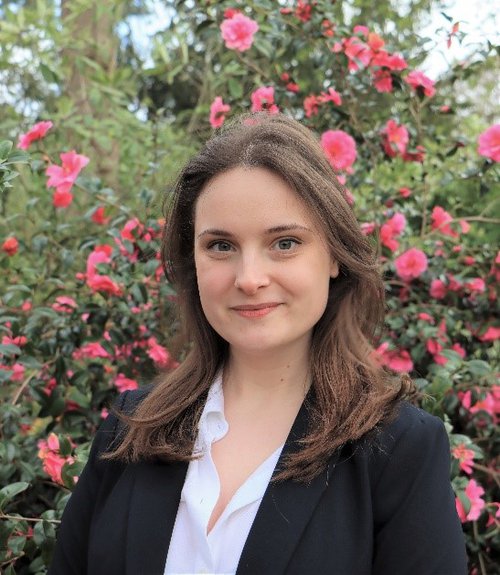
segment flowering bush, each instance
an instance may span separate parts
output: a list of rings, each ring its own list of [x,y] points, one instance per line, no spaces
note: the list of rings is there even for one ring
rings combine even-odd
[[[236,113],[252,110],[282,111],[300,119],[317,134],[367,235],[378,248],[385,275],[387,296],[387,328],[375,344],[378,359],[396,372],[410,372],[421,392],[421,405],[444,420],[450,437],[453,488],[468,547],[471,575],[492,573],[499,547],[500,512],[495,432],[500,412],[500,388],[497,384],[500,329],[495,313],[500,277],[500,253],[495,243],[492,188],[498,184],[499,125],[486,125],[456,100],[452,80],[433,82],[420,68],[422,57],[408,47],[401,49],[380,35],[380,27],[336,20],[334,2],[301,2],[269,12],[268,3],[256,1],[239,10],[227,2],[178,5],[182,34],[193,39],[186,61],[203,71],[203,87],[189,109],[189,126],[181,109],[160,125],[157,119],[142,121],[156,136],[136,154],[152,149],[154,161],[143,163],[140,174],[161,188],[174,171],[161,172],[161,154],[165,152],[160,130],[174,129],[193,146]],[[44,112],[49,118],[16,133],[18,144],[0,142],[0,197],[4,197],[0,233],[0,262],[3,282],[0,303],[0,380],[2,435],[0,446],[0,569],[6,573],[43,573],[52,553],[57,523],[87,457],[90,441],[116,393],[150,382],[158,371],[173,369],[182,358],[182,349],[173,352],[176,332],[175,295],[159,268],[158,245],[162,222],[150,196],[131,175],[137,159],[125,155],[123,190],[113,189],[97,175],[89,139],[83,147],[66,144],[64,120]],[[172,86],[182,70],[169,69]],[[11,191],[29,191],[20,202]],[[194,72],[182,78],[188,87]],[[455,26],[444,41],[459,33]],[[190,23],[192,33],[186,35],[185,22]],[[179,144],[167,148],[173,156]]]

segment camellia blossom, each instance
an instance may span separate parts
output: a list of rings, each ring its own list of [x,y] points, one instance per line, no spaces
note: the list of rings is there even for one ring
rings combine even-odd
[[[406,219],[402,213],[396,213],[380,227],[380,237],[381,243],[392,251],[395,251],[399,246],[399,242],[393,238],[400,235],[406,226]]]
[[[382,364],[399,373],[406,373],[412,371],[413,367],[413,362],[408,351],[403,349],[397,350],[389,350],[389,343],[384,341],[375,351],[376,356],[381,363]]]
[[[53,194],[53,199],[52,197],[54,207],[59,208],[65,208],[72,204],[73,199],[73,195],[70,191],[63,189],[57,188]]]
[[[303,105],[306,117],[309,118],[313,116],[318,114],[320,101],[316,95],[312,94],[304,99]]]
[[[400,125],[390,118],[382,131],[384,138],[383,145],[385,153],[390,157],[394,157],[399,154],[403,155],[406,151],[409,140],[409,134],[407,129],[404,125]]]
[[[54,165],[47,166],[46,175],[50,177],[47,182],[47,187],[55,187],[56,189],[53,195],[53,205],[58,208],[66,208],[72,203],[73,197],[70,191],[80,172],[89,162],[89,157],[77,154],[74,150],[66,153],[61,153],[60,157],[62,161],[62,166]]]
[[[373,71],[373,84],[376,90],[380,93],[385,93],[392,92],[393,88],[392,77],[390,70],[381,69]]]
[[[452,455],[460,462],[459,465],[460,469],[466,473],[471,474],[473,469],[472,468],[474,464],[473,459],[475,454],[473,450],[466,447],[464,443],[462,443],[451,449]]]
[[[26,133],[20,135],[18,145],[17,143],[17,148],[27,150],[32,143],[37,140],[42,139],[51,128],[52,128],[53,124],[51,121],[43,121],[36,124]]]
[[[66,463],[72,464],[75,460],[72,456],[64,457],[59,453],[60,446],[58,437],[54,433],[50,433],[47,440],[39,440],[38,445],[39,449],[38,456],[42,461],[44,470],[54,482],[63,485],[62,474],[62,469]]]
[[[470,508],[468,513],[466,513],[462,503],[459,498],[456,498],[456,509],[462,523],[469,521],[474,521],[478,519],[485,505],[485,501],[481,497],[485,492],[483,488],[473,479],[470,479],[465,489],[465,494],[470,502]]]
[[[210,113],[209,120],[211,125],[214,129],[218,128],[222,126],[225,120],[225,114],[229,112],[231,109],[230,105],[223,103],[222,97],[217,96],[212,103],[210,109]]]
[[[450,223],[454,218],[440,206],[434,206],[431,216],[431,227],[433,230],[437,230],[443,234],[455,238],[459,236],[458,232],[455,231],[451,228]]]
[[[422,72],[417,70],[414,70],[408,74],[405,80],[415,91],[422,90],[425,96],[430,97],[434,96],[435,92],[434,83],[431,79]]]
[[[330,87],[327,92],[322,92],[318,98],[320,103],[325,103],[330,101],[338,106],[342,106],[342,100],[341,96],[334,88]]]
[[[500,339],[500,327],[489,326],[485,332],[481,335],[477,336],[479,340],[483,342],[494,341]]]
[[[477,153],[490,159],[496,162],[500,162],[500,124],[495,124],[479,135]]]
[[[432,298],[439,299],[443,299],[446,295],[448,291],[446,285],[442,280],[438,279],[432,279],[430,289],[430,294]]]
[[[136,380],[128,378],[123,374],[119,373],[115,379],[114,384],[121,393],[128,390],[133,390],[138,389],[138,384]]]
[[[92,215],[91,220],[95,223],[99,225],[104,225],[108,223],[110,219],[109,217],[105,217],[105,207],[103,206],[98,206]]]
[[[295,16],[303,22],[308,22],[311,18],[312,5],[302,0],[298,0],[296,9],[295,10]]]
[[[274,86],[265,86],[259,88],[252,93],[251,98],[252,105],[251,110],[252,112],[267,111],[272,114],[272,113],[276,113],[280,110],[274,102]]]
[[[55,301],[55,303],[51,306],[55,311],[65,313],[72,313],[78,306],[77,302],[72,298],[68,296],[58,296]]]
[[[11,236],[4,240],[4,241],[1,248],[3,252],[7,254],[9,256],[13,256],[17,253],[19,245],[19,243],[16,237],[12,236]]]
[[[87,266],[86,281],[88,286],[95,292],[101,292],[108,293],[112,295],[122,295],[122,289],[107,275],[101,274],[96,271],[96,266],[100,264],[107,264],[111,262],[112,247],[108,245],[99,245],[101,246],[96,246],[87,259]]]
[[[428,262],[427,257],[424,252],[416,248],[411,248],[395,259],[394,263],[398,276],[405,281],[410,281],[420,276],[424,272],[425,272],[428,266]]]
[[[331,165],[336,170],[345,171],[352,174],[352,166],[357,158],[356,144],[354,139],[348,134],[341,130],[328,130],[321,135],[321,144]]]
[[[254,35],[259,29],[257,22],[238,12],[234,14],[231,18],[225,19],[220,26],[221,33],[226,46],[229,49],[234,49],[241,52],[248,50],[252,46],[254,39]]]

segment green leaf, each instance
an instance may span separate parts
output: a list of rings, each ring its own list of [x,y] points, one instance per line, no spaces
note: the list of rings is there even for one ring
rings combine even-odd
[[[0,159],[6,159],[8,156],[13,146],[13,142],[8,140],[3,140],[5,141],[0,141]]]
[[[25,482],[17,482],[6,486],[0,490],[0,511],[4,508],[5,504],[12,500],[16,496],[26,490],[30,485],[29,483]]]
[[[228,86],[230,94],[233,99],[239,99],[242,97],[243,93],[243,86],[240,80],[238,80],[235,78],[231,77],[228,81]]]
[[[492,370],[490,366],[487,362],[480,360],[472,360],[466,363],[469,370],[473,375],[482,376],[490,374]]]

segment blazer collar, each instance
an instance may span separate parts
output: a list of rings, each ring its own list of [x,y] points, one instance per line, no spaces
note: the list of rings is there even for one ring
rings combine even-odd
[[[270,484],[267,488],[243,549],[236,575],[280,575],[284,572],[296,546],[328,483],[329,478],[338,457],[332,457],[326,470],[307,484],[289,480]],[[126,575],[141,573],[163,573],[188,465],[184,462],[168,463],[140,463],[135,466],[134,483],[131,495],[126,547]],[[277,465],[278,470],[283,463],[283,458],[299,449],[298,440],[306,435],[308,422],[307,399],[301,407],[292,427]]]
[[[236,575],[280,575],[284,572],[310,518],[318,504],[322,494],[328,485],[329,478],[338,458],[338,454],[331,458],[326,470],[317,476],[308,484],[287,480],[277,483],[270,483],[265,493],[241,555]],[[277,471],[283,463],[283,458],[301,448],[297,441],[306,435],[309,418],[307,411],[307,400],[301,406],[277,465]],[[311,398],[310,392],[307,399]]]

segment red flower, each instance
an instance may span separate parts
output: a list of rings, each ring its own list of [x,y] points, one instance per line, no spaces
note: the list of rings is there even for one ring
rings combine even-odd
[[[408,150],[404,152],[403,156],[403,160],[407,162],[416,162],[423,163],[425,156],[425,149],[422,145],[417,145],[415,151],[410,152]]]
[[[409,141],[409,134],[407,128],[403,125],[399,125],[392,119],[386,123],[386,125],[382,131],[384,138],[383,145],[385,153],[390,157],[394,157],[399,154],[404,154]]]
[[[227,104],[224,104],[222,98],[219,96],[217,96],[212,103],[210,109],[210,115],[209,120],[213,129],[218,128],[223,125],[225,118],[225,114],[230,111],[231,107]]]
[[[268,111],[270,113],[277,113],[279,110],[277,106],[274,102],[274,87],[270,86],[264,86],[254,91],[251,95],[252,106],[251,109],[252,112],[264,111]]]
[[[43,121],[36,124],[25,134],[20,135],[18,144],[17,148],[25,150],[28,149],[32,142],[43,138],[47,134],[48,130],[52,128],[53,124],[51,121]]]
[[[295,16],[301,20],[301,21],[306,22],[310,20],[311,16],[312,6],[308,3],[301,0],[298,0],[296,9],[295,10]]]
[[[59,208],[63,208],[67,207],[71,204],[73,199],[73,194],[69,191],[64,190],[66,189],[57,188],[53,194],[53,203],[54,207]]]
[[[472,474],[473,459],[475,454],[473,450],[466,448],[465,444],[462,443],[451,449],[452,456],[460,461],[459,466],[461,470],[468,474]]]
[[[78,307],[77,303],[73,298],[66,296],[58,296],[55,301],[55,303],[51,306],[55,311],[65,313],[72,313],[72,311]]]
[[[495,124],[479,135],[478,142],[478,146],[477,153],[490,159],[496,162],[500,162],[500,124]]]
[[[19,244],[18,240],[13,236],[9,236],[6,240],[5,239],[2,245],[2,251],[6,253],[8,256],[12,256],[16,254],[18,250]]]
[[[410,189],[406,187],[403,187],[398,190],[398,191],[401,197],[406,198],[410,197],[412,193]]]
[[[225,42],[226,47],[230,49],[234,49],[241,52],[248,50],[252,45],[254,40],[253,36],[259,29],[258,23],[239,12],[234,14],[231,18],[225,19],[220,26],[222,37]]]
[[[383,48],[385,44],[385,41],[377,34],[371,31],[368,35],[368,40],[367,42],[369,46],[373,52],[377,52]]]
[[[348,134],[341,130],[328,130],[321,135],[321,144],[331,165],[336,170],[343,170],[351,173],[353,165],[357,156],[356,145],[354,139]]]
[[[97,224],[102,225],[104,225],[108,223],[110,219],[105,217],[105,208],[104,206],[100,206],[96,208],[91,217],[91,220]]]
[[[394,262],[397,274],[405,281],[409,281],[420,276],[428,267],[428,262],[427,257],[424,252],[416,248],[411,248],[399,256]]]
[[[434,82],[422,72],[417,70],[414,70],[408,74],[405,80],[412,88],[413,90],[418,91],[418,90],[422,91],[425,96],[430,97],[434,96],[435,93]]]

